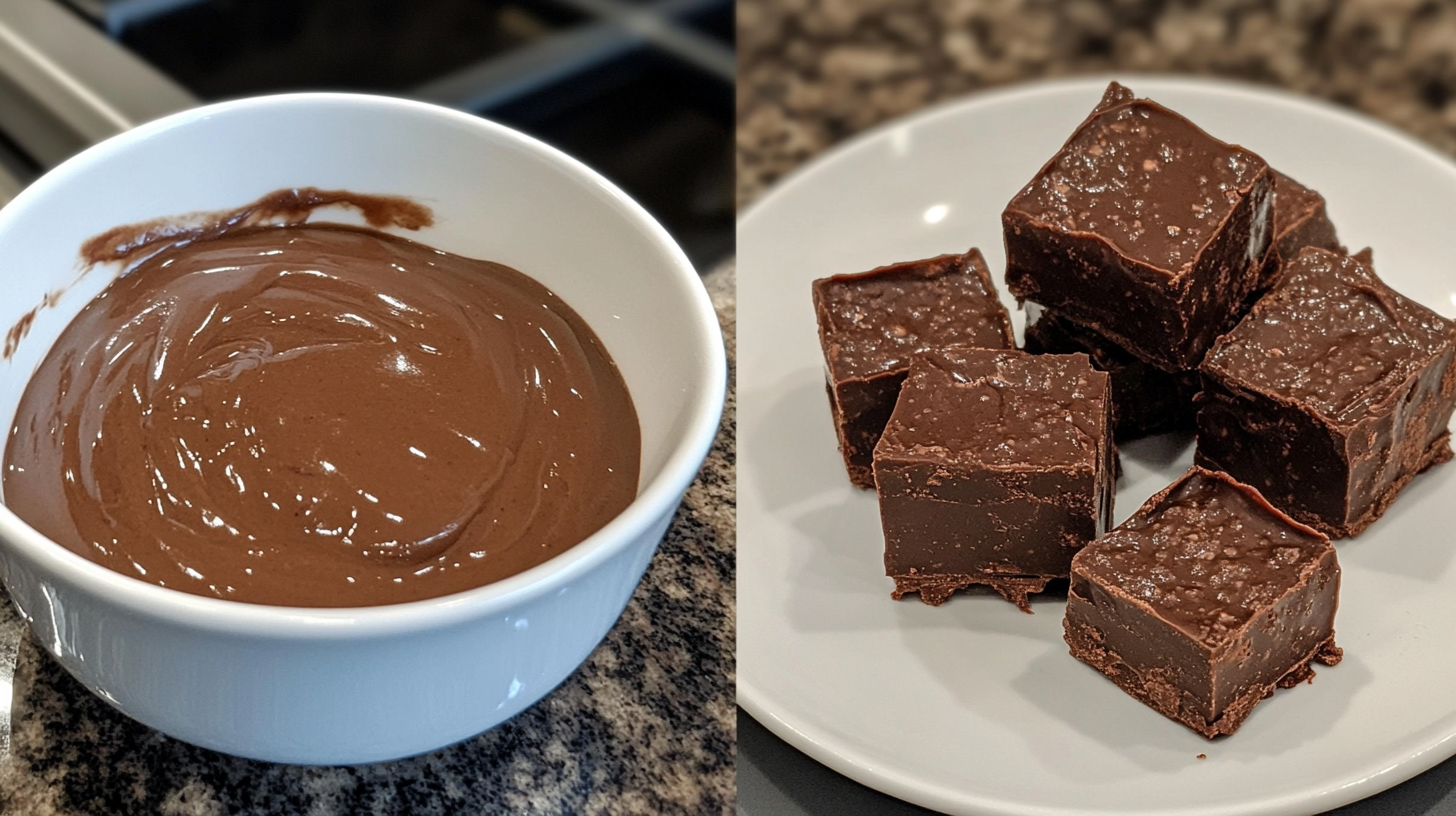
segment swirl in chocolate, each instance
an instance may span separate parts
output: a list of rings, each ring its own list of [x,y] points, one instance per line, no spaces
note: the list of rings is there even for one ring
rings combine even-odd
[[[538,282],[499,264],[463,258],[369,229],[327,225],[241,225],[187,238],[156,253],[109,286],[63,333],[25,391],[6,453],[5,501],[17,514],[53,540],[121,573],[193,594],[284,606],[355,607],[436,597],[493,582],[535,566],[581,541],[624,509],[636,495],[640,449],[639,427],[625,385],[599,340],[574,312]]]

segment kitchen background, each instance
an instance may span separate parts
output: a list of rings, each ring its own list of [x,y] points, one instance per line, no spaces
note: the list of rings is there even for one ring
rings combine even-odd
[[[657,217],[696,263],[731,330],[732,280],[715,268],[733,252],[734,206],[731,149],[734,25],[730,0],[0,0],[0,205],[67,156],[130,126],[203,102],[288,90],[349,90],[407,96],[460,108],[523,130],[574,155],[612,179]],[[733,796],[733,414],[730,402],[720,437],[622,619],[581,669],[535,707],[487,734],[424,757],[371,766],[315,769],[238,760],[171,740],[122,716],[75,682],[30,640],[7,598],[0,598],[0,812],[11,814],[182,814],[729,813]]]
[[[731,0],[310,0],[6,0],[0,4],[0,174],[0,191],[12,191],[73,152],[129,125],[203,102],[271,92],[330,89],[403,95],[460,108],[523,130],[576,156],[619,184],[665,224],[703,270],[732,251],[733,229],[730,102],[734,68]]]
[[[1456,156],[1456,4],[1423,0],[1187,0],[1180,2],[1105,0],[738,0],[737,198],[740,209],[752,204],[777,180],[853,134],[920,108],[980,90],[1046,77],[1107,72],[1189,73],[1238,79],[1324,98],[1384,121]],[[775,737],[740,709],[738,716],[738,811],[741,816],[789,816],[873,813],[888,816],[931,813],[842,778]],[[1456,760],[1451,760],[1394,789],[1337,811],[1342,816],[1450,816],[1456,813]]]

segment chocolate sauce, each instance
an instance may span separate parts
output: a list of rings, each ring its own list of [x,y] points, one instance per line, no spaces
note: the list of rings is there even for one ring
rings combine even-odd
[[[190,593],[264,604],[322,607],[371,606],[440,596],[491,583],[535,566],[577,544],[624,509],[636,495],[640,433],[626,386],[599,340],[570,308],[539,283],[503,265],[459,257],[371,229],[301,223],[313,206],[380,199],[370,197],[285,191],[235,212],[187,226],[157,222],[109,232],[86,244],[91,262],[153,254],[108,287],[67,328],[28,385],[6,453],[5,502],[22,518],[61,544],[123,574]],[[373,223],[401,223],[395,216],[359,207]],[[428,211],[416,205],[410,224],[428,224]]]
[[[76,279],[46,293],[42,300],[7,330],[0,358],[9,360],[27,335],[39,311],[56,305],[64,294],[98,265],[133,262],[163,247],[216,237],[241,227],[264,225],[296,225],[306,222],[316,209],[330,207],[347,207],[357,210],[370,226],[377,228],[394,227],[414,230],[433,225],[433,214],[430,209],[406,197],[363,194],[342,190],[325,190],[307,187],[277,190],[242,207],[227,211],[194,213],[116,227],[86,241],[81,248],[81,270]]]

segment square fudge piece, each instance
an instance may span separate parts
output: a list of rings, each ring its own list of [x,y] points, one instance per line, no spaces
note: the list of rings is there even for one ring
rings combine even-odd
[[[1204,385],[1199,396],[1197,462],[1257,487],[1270,502],[1298,520],[1336,538],[1357,535],[1385,512],[1402,488],[1420,471],[1451,458],[1448,427],[1456,401],[1456,324],[1392,290],[1376,276],[1366,252],[1354,257],[1307,247],[1282,270],[1279,282],[1235,329],[1218,341],[1200,369]]]
[[[886,573],[896,581],[892,598],[916,591],[925,604],[940,605],[957,589],[976,584],[989,586],[1028,612],[1027,593],[1042,591],[1050,579],[1067,576],[1074,553],[1109,528],[1113,504],[1115,450],[1111,438],[1107,374],[1093,369],[1085,355],[1033,355],[1018,351],[955,348],[929,352],[916,359],[873,459],[884,535]]]
[[[1213,138],[1179,115],[1113,82],[1100,103],[1060,150],[1010,203],[1002,215],[1007,257],[1006,282],[1010,292],[1104,335],[1139,358],[1171,372],[1196,368],[1215,339],[1236,323],[1250,294],[1260,288],[1271,243],[1273,175],[1261,157]]]
[[[1346,249],[1339,243],[1335,228],[1326,211],[1325,201],[1320,194],[1282,173],[1274,170],[1273,241],[1276,251],[1266,271],[1266,288],[1273,283],[1280,265],[1294,259],[1304,247],[1309,246],[1344,253]]]
[[[980,250],[973,248],[963,255],[950,255],[881,267],[866,273],[836,276],[814,281],[813,294],[820,339],[826,363],[827,388],[840,446],[852,482],[861,488],[874,489],[872,462],[874,448],[891,414],[913,356],[926,350],[953,345],[1014,349],[1014,336],[1007,311],[999,300]]]
[[[1197,371],[1168,372],[1142,361],[1109,339],[1090,329],[1042,309],[1036,304],[1027,301],[1025,306],[1028,322],[1025,332],[1024,350],[1037,354],[1087,353],[1095,369],[1109,373],[1115,440],[1121,443],[1164,432],[1191,431],[1194,427],[1195,410],[1193,399],[1199,388]]]
[[[1260,287],[1245,300],[1246,305],[1251,306],[1274,285],[1284,264],[1293,260],[1305,246],[1312,246],[1344,254],[1348,251],[1339,243],[1335,228],[1327,214],[1323,197],[1318,193],[1277,170],[1273,172],[1275,197],[1272,216],[1273,246],[1265,261]]]
[[[1311,661],[1334,666],[1343,655],[1333,642],[1340,574],[1335,551],[1325,536],[1294,521],[1264,501],[1257,491],[1222,474],[1195,467],[1146,503],[1125,523],[1083,550],[1074,558],[1064,627],[1071,654],[1106,675],[1131,696],[1206,737],[1233,733],[1262,699],[1313,677]]]

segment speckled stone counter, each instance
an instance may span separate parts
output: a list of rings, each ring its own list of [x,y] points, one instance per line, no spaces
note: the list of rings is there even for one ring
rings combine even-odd
[[[10,692],[8,728],[0,727],[0,812],[7,814],[162,814],[166,816],[404,814],[427,816],[459,814],[730,814],[734,798],[734,475],[733,405],[731,396],[715,446],[620,621],[582,667],[540,703],[489,733],[431,754],[402,761],[355,767],[307,767],[276,765],[233,758],[170,739],[123,716],[79,685],[28,637],[8,598],[0,599],[0,679],[13,666],[12,684],[0,683],[0,704]],[[731,339],[734,303],[731,265],[704,276]]]
[[[1456,155],[1456,4],[1418,0],[1188,0],[1184,2],[1143,2],[1135,0],[738,0],[737,166],[739,207],[747,207],[782,177],[853,134],[937,102],[1032,79],[1092,73],[1150,72],[1210,75],[1281,88],[1330,100],[1391,124],[1449,154]],[[739,816],[828,816],[841,813],[918,814],[929,812],[858,785],[813,762],[740,713],[746,721],[739,745]],[[1349,816],[1456,815],[1456,762],[1455,758],[1394,789],[1338,811]]]
[[[776,179],[851,134],[933,103],[983,89],[1035,78],[1106,71],[1197,73],[1251,81],[1330,99],[1395,125],[1449,153],[1456,153],[1456,5],[1418,0],[1222,0],[1172,3],[1107,0],[738,0],[738,197],[742,208]]]

